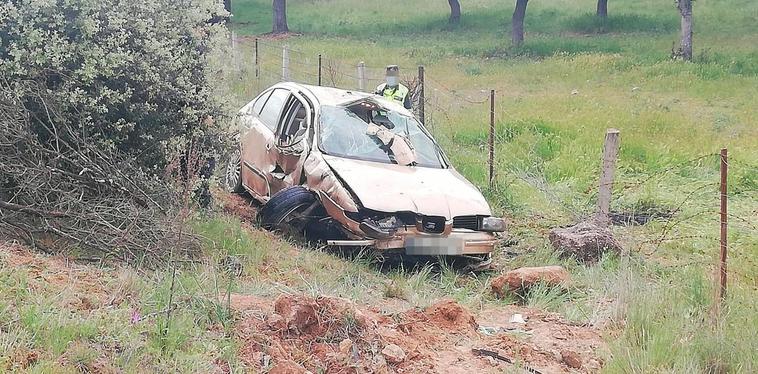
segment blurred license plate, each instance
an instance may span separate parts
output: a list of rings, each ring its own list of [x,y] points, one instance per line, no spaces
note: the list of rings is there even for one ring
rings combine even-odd
[[[463,254],[464,243],[462,238],[438,237],[410,237],[405,239],[405,252],[409,255],[459,255]]]

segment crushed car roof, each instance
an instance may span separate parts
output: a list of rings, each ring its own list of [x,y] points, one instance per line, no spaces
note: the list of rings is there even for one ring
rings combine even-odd
[[[383,106],[389,109],[406,113],[410,113],[403,106],[396,102],[382,98],[381,96],[365,92],[340,89],[331,87],[315,86],[291,82],[280,84],[290,88],[298,88],[307,90],[318,99],[320,105],[329,105],[338,106],[354,102],[362,99],[369,98],[378,102]]]

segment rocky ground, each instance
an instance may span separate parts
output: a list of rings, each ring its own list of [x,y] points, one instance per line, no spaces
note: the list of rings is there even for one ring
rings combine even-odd
[[[492,308],[475,315],[452,300],[442,300],[424,309],[407,311],[391,315],[382,314],[377,307],[356,305],[343,299],[294,295],[283,295],[272,301],[243,295],[232,295],[232,307],[239,316],[236,332],[241,342],[241,358],[251,366],[270,373],[297,373],[316,372],[317,368],[326,368],[329,373],[371,372],[382,373],[498,373],[508,369],[520,368],[532,373],[596,372],[603,365],[599,354],[606,349],[599,329],[572,324],[553,314],[515,305]],[[524,321],[512,321],[514,315],[521,315]]]

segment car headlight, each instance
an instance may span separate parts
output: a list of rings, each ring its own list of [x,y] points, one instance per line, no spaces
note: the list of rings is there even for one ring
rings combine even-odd
[[[501,232],[505,231],[505,222],[502,218],[492,217],[483,217],[479,223],[479,231],[497,232]]]

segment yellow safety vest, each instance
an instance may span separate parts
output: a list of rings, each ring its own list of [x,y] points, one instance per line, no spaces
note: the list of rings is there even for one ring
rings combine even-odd
[[[377,87],[377,92],[381,94],[384,97],[393,100],[398,101],[402,106],[409,91],[409,89],[402,84],[398,84],[398,86],[394,89],[386,89],[386,82]]]

